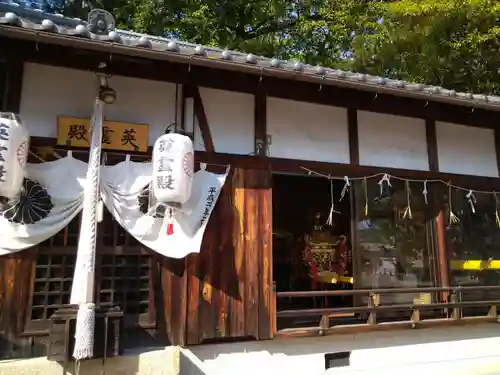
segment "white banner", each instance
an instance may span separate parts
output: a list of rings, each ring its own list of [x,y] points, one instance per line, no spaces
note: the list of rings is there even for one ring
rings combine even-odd
[[[113,216],[130,234],[147,247],[167,257],[182,258],[191,253],[199,253],[205,229],[227,177],[227,173],[217,174],[202,170],[194,173],[191,197],[182,207],[182,211],[174,211],[173,221],[164,218],[159,214],[148,215],[149,203],[148,185],[152,182],[152,163],[139,163],[126,161],[116,165],[101,167],[101,196],[104,203]],[[24,182],[21,196],[11,200],[0,214],[0,255],[10,254],[36,245],[50,238],[66,227],[81,210],[83,205],[83,194],[88,164],[76,159],[69,153],[66,157],[50,162],[27,165],[27,178]],[[174,224],[172,234],[167,233],[168,223]]]
[[[103,202],[116,220],[134,237],[147,247],[165,256],[175,258],[182,258],[191,253],[199,253],[203,237],[206,227],[227,177],[228,171],[221,175],[202,170],[196,172],[193,178],[193,185],[190,199],[182,207],[182,211],[174,210],[173,219],[164,218],[160,209],[155,210],[150,214],[146,214],[149,208],[149,191],[148,186],[152,181],[152,163],[136,163],[128,160],[113,166],[103,167],[101,178]],[[167,230],[167,225],[172,225],[171,230]]]
[[[9,200],[2,208],[0,215],[0,255],[10,254],[36,245],[50,238],[66,227],[75,216],[80,212],[83,202],[83,192],[85,177],[87,169],[87,163],[74,159],[69,152],[68,156],[55,161],[27,165],[27,176],[24,180],[20,196]]]

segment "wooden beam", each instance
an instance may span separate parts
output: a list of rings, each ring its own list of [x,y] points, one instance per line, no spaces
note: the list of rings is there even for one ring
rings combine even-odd
[[[358,166],[347,164],[332,163],[267,157],[268,158],[258,158],[254,156],[246,155],[239,155],[200,151],[196,151],[194,159],[198,162],[204,162],[223,165],[230,164],[235,168],[254,169],[263,169],[284,172],[301,172],[306,174],[304,167],[319,172],[329,174],[339,177],[345,176],[354,177],[360,177],[367,176],[379,173],[385,173],[404,178],[419,179],[423,181],[426,179],[440,179],[444,181],[450,181],[455,184],[467,189],[480,190],[493,190],[500,191],[500,178],[454,174],[429,171],[411,170],[399,169],[386,167]],[[56,138],[35,137],[31,137],[31,144],[34,148],[46,146],[50,146],[57,150],[67,150],[66,146],[57,146]],[[71,148],[76,153],[80,151],[88,152],[88,149]],[[151,146],[148,150],[148,154],[151,155]],[[113,151],[107,151],[108,154],[113,154]],[[140,155],[144,155],[145,153],[136,153]]]
[[[267,134],[267,97],[265,91],[262,89],[258,90],[254,97],[254,135],[255,155],[260,156],[267,156],[268,145]]]
[[[434,172],[438,172],[439,170],[438,149],[437,142],[436,127],[436,123],[434,119],[429,119],[429,117],[426,121],[426,138],[428,157],[429,165],[429,169]]]
[[[23,78],[24,66],[21,55],[16,51],[16,47],[10,42],[0,44],[0,48],[7,48],[8,51],[13,51],[4,57],[0,63],[0,110],[10,112],[19,113]]]
[[[269,169],[282,172],[307,173],[303,168],[308,168],[318,172],[337,177],[347,176],[352,177],[362,177],[380,173],[385,173],[403,178],[418,179],[423,181],[427,179],[439,179],[452,182],[467,189],[480,190],[484,189],[489,190],[500,189],[500,179],[496,178],[472,176],[428,171],[408,170],[384,167],[362,166],[357,166],[345,164],[275,158],[258,158],[251,156],[201,152],[196,152],[196,160],[205,162],[219,164],[230,164],[235,167],[255,169]]]
[[[211,134],[210,129],[209,123],[206,114],[203,102],[198,86],[191,86],[190,90],[194,100],[194,111],[197,118],[205,149],[208,152],[215,152],[214,142]]]
[[[439,208],[434,219],[434,227],[430,232],[434,234],[433,241],[437,254],[437,261],[439,286],[450,286],[450,277],[448,253],[446,242],[445,221],[444,219],[445,215],[444,206],[440,203],[442,199],[441,200],[442,189],[439,189],[433,193],[430,199],[434,202],[434,206]],[[426,119],[426,139],[429,165],[429,169],[433,172],[439,172],[439,165],[437,140],[436,123],[434,119]],[[446,303],[449,293],[443,292],[441,295],[441,301]]]
[[[350,163],[357,166],[360,164],[359,159],[359,144],[358,127],[357,110],[354,108],[349,108],[347,111],[348,130],[349,144],[350,159]]]
[[[68,47],[18,40],[15,48],[21,53],[24,60],[44,64],[86,70],[95,70],[100,62],[108,62],[111,74],[162,81],[184,83],[194,83],[199,86],[255,94],[264,84],[267,95],[288,99],[362,110],[424,119],[431,118],[435,120],[480,127],[495,128],[500,121],[500,112],[479,109],[472,110],[468,107],[435,102],[380,93],[376,95],[372,92],[334,86],[323,86],[320,92],[317,84],[267,77],[261,82],[259,76],[237,72],[163,61],[155,61],[141,58],[118,55],[111,56],[107,53],[77,49]]]

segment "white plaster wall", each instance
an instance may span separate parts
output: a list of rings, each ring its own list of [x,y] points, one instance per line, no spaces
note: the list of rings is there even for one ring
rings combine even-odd
[[[200,88],[200,93],[209,125],[214,145],[215,151],[219,153],[225,153],[246,155],[254,153],[254,96],[249,94],[239,93],[207,88]],[[196,122],[195,129],[195,150],[205,150],[199,127]]]
[[[441,172],[454,173],[467,175],[471,175],[495,177],[499,177],[495,147],[495,141],[494,130],[479,128],[444,122],[436,122],[436,128],[439,168]]]
[[[267,132],[272,138],[272,142],[269,148],[269,155],[273,157],[327,162],[344,163],[350,163],[347,117],[347,110],[335,107],[268,97],[267,102]]]
[[[280,374],[294,375],[345,374],[374,375],[397,375],[401,374],[422,375],[441,375],[445,374],[464,375],[487,375],[500,374],[500,327],[497,323],[478,326],[470,326],[365,333],[308,338],[293,338],[280,340],[212,345],[202,345],[181,350],[181,375],[218,375],[253,374],[271,375]],[[351,351],[350,366],[326,369],[324,354],[343,351]]]
[[[20,115],[32,136],[49,137],[57,137],[57,115],[64,116],[91,118],[96,92],[96,76],[90,72],[36,64],[26,63],[24,73],[21,100]],[[105,106],[105,117],[109,120],[137,123],[144,123],[149,125],[149,144],[153,144],[156,138],[163,133],[165,127],[175,121],[175,84],[117,76],[113,76],[109,81],[110,86],[117,92],[117,101],[112,105]]]
[[[360,165],[397,168],[412,170],[429,170],[428,156],[426,138],[426,130],[425,121],[420,119],[398,116],[362,111],[358,111],[358,128]]]

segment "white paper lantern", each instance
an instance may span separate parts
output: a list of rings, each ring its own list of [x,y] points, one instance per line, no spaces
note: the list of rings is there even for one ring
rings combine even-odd
[[[190,198],[192,185],[194,162],[194,154],[193,143],[189,137],[176,133],[170,133],[163,135],[156,140],[153,150],[153,192],[157,201],[165,203],[172,202],[183,204]]]
[[[8,198],[12,198],[19,194],[23,180],[26,174],[26,165],[29,148],[29,135],[27,130],[23,125],[19,117],[11,113],[0,113],[0,195]]]

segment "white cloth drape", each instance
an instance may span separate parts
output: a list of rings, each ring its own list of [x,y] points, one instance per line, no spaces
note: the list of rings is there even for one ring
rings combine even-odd
[[[191,253],[196,253],[200,251],[203,235],[208,221],[227,177],[227,172],[221,175],[202,170],[196,172],[193,178],[193,185],[190,199],[183,206],[181,211],[174,211],[173,221],[174,229],[173,234],[167,234],[166,227],[168,219],[146,215],[140,210],[138,197],[152,180],[152,163],[138,163],[127,160],[114,166],[104,167],[101,177],[102,181],[102,194],[103,202],[116,220],[134,237],[144,245],[165,256],[175,258],[182,258]]]
[[[134,237],[145,246],[167,257],[181,258],[190,253],[199,253],[205,228],[225,182],[227,174],[217,174],[202,170],[195,172],[191,198],[183,207],[184,212],[174,212],[174,232],[171,236],[166,233],[166,219],[145,215],[139,208],[139,195],[144,194],[144,189],[152,180],[152,163],[139,163],[126,161],[116,165],[101,167],[100,193],[103,201],[115,219]],[[55,161],[38,164],[27,164],[27,178],[39,182],[45,189],[50,197],[53,206],[47,217],[33,223],[17,224],[0,215],[0,255],[13,253],[36,245],[58,233],[79,213],[83,205],[83,194],[88,164],[76,159],[69,152],[68,156]]]
[[[55,161],[38,164],[27,164],[27,178],[40,184],[46,191],[52,204],[51,208],[46,217],[34,222],[18,223],[8,220],[4,215],[0,216],[0,255],[10,254],[36,245],[51,237],[67,226],[74,217],[80,212],[83,202],[83,193],[87,164],[72,157],[71,152],[65,157]],[[35,202],[39,197],[37,193],[30,198],[31,191],[26,191],[27,197]],[[22,209],[19,204],[8,210],[15,210]]]

